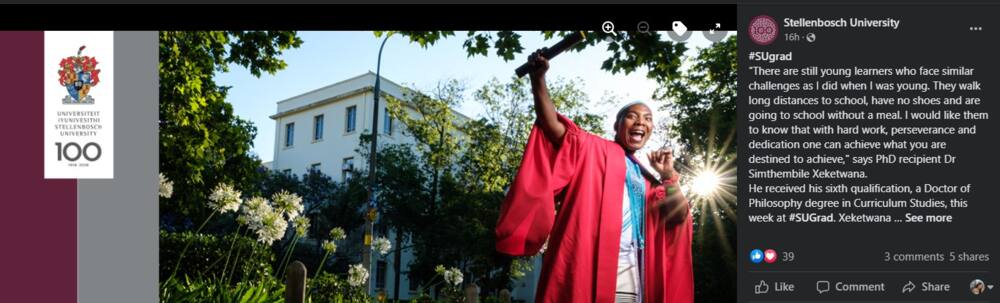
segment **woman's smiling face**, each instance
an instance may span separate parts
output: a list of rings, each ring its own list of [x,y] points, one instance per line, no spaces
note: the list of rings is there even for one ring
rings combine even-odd
[[[627,152],[634,152],[642,148],[646,143],[651,135],[653,124],[652,111],[644,104],[640,103],[632,105],[625,109],[624,114],[616,123],[616,132],[615,141],[624,148]]]

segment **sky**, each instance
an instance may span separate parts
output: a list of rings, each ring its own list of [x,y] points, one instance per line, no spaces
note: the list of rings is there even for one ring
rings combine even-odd
[[[231,86],[227,99],[233,106],[236,114],[257,126],[257,133],[252,151],[265,162],[273,160],[274,121],[268,117],[276,113],[277,102],[376,69],[378,50],[381,40],[371,32],[298,32],[303,41],[300,48],[285,51],[281,58],[287,63],[287,68],[272,75],[252,76],[247,69],[234,65],[229,72],[216,74],[217,84]],[[525,47],[525,52],[509,62],[495,55],[468,57],[462,45],[465,39],[465,32],[456,32],[456,35],[439,41],[434,45],[424,48],[400,35],[390,37],[383,51],[381,63],[381,75],[385,78],[414,89],[429,92],[440,80],[457,79],[466,83],[466,93],[470,94],[494,77],[505,84],[513,74],[514,69],[525,61],[527,54],[536,49],[554,44],[554,40],[545,41],[539,32],[522,32],[521,45]],[[614,104],[594,107],[591,112],[606,116],[606,133],[610,133],[613,116],[620,106],[633,101],[650,101],[657,84],[645,76],[645,70],[640,70],[628,75],[611,73],[601,69],[601,63],[612,55],[605,42],[577,52],[564,53],[551,61],[547,77],[551,81],[560,77],[568,79],[577,78],[582,81],[582,89],[595,104],[607,95],[616,97]],[[697,48],[709,47],[710,43],[700,32],[694,32],[687,41],[689,55],[693,55]],[[473,118],[478,118],[483,109],[470,98],[455,110]],[[662,139],[653,137],[649,146],[662,146]],[[654,116],[658,119],[666,116],[654,105]]]

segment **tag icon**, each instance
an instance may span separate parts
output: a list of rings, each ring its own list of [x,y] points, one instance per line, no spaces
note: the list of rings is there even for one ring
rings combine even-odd
[[[683,36],[687,31],[688,30],[686,26],[680,21],[673,21],[672,24],[672,31],[673,31],[679,36]]]

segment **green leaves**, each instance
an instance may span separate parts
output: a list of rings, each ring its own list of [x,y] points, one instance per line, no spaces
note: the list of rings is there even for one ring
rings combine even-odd
[[[365,303],[372,301],[361,288],[349,286],[343,278],[326,272],[317,275],[317,278],[308,281],[309,302],[320,303]]]
[[[497,38],[494,44],[494,48],[496,48],[496,54],[506,61],[514,60],[515,55],[520,53],[525,49],[521,46],[520,39],[520,35],[511,31],[499,31],[497,34]]]
[[[375,31],[374,35],[380,39],[383,35],[400,34],[409,37],[410,41],[415,43],[425,48],[432,45],[441,39],[454,35],[454,31]]]
[[[229,252],[230,247],[234,247],[241,255],[238,261],[234,260],[235,270],[231,273],[234,281],[255,279],[268,274],[271,270],[270,264],[275,258],[273,253],[269,248],[257,242],[254,238],[233,234],[222,236],[203,234],[195,234],[191,232],[172,233],[161,231],[159,237],[160,259],[159,265],[160,281],[166,281],[174,268],[184,247],[190,245],[186,255],[182,261],[178,277],[187,276],[193,279],[204,280],[215,278],[221,278],[225,276],[222,272],[223,264],[217,261],[225,258]]]
[[[426,164],[433,170],[440,170],[450,163],[460,149],[457,133],[457,124],[461,123],[451,108],[457,106],[461,101],[465,89],[463,84],[456,80],[451,80],[438,83],[431,95],[427,95],[404,87],[403,98],[399,99],[389,94],[382,94],[388,102],[388,108],[391,114],[404,124],[408,133],[412,134],[419,144],[415,145],[425,158],[429,160]],[[411,111],[416,114],[411,116]]]
[[[194,280],[185,278],[183,281],[174,279],[166,285],[161,286],[160,302],[185,303],[220,302],[263,303],[284,303],[284,286],[272,278],[257,282],[241,282],[234,285],[228,285],[222,279]]]
[[[607,49],[612,55],[601,64],[603,69],[613,73],[630,73],[645,69],[647,77],[663,84],[677,76],[683,54],[687,49],[683,43],[675,43],[655,32],[644,33],[624,32],[613,35],[601,32],[588,32],[584,41],[575,46],[572,50],[578,51],[604,42],[608,43]],[[490,46],[494,49],[496,55],[506,61],[516,60],[518,55],[526,53],[521,43],[521,35],[513,31],[480,32],[469,31],[463,45],[469,57],[480,55],[488,57]],[[426,48],[439,40],[454,35],[449,31],[426,31],[422,32],[397,32]],[[547,40],[559,39],[574,32],[571,31],[543,31],[542,35]],[[375,32],[377,38],[386,32]],[[544,46],[536,46],[527,50],[531,51]]]
[[[478,55],[487,56],[489,48],[489,41],[491,38],[488,34],[480,33],[473,31],[468,31],[468,39],[463,43],[463,47],[466,49],[468,54],[467,57],[472,57]]]
[[[676,77],[667,85],[658,90],[657,94],[670,101],[664,107],[669,110],[675,121],[669,130],[678,135],[681,142],[701,157],[727,160],[735,157],[736,145],[735,134],[736,124],[737,66],[736,38],[734,36],[699,51],[697,55],[692,61],[691,67]]]
[[[261,161],[249,153],[257,129],[253,124],[236,116],[231,106],[226,100],[228,88],[214,82],[216,72],[227,72],[230,64],[246,67],[256,77],[265,72],[271,74],[287,66],[280,58],[283,51],[300,46],[302,42],[294,32],[270,31],[164,31],[159,33],[160,40],[159,55],[160,96],[159,111],[160,147],[160,171],[175,182],[175,195],[161,206],[161,213],[186,216],[194,221],[199,221],[209,214],[204,205],[204,194],[219,182],[229,183],[239,188],[250,188],[260,177],[258,170]],[[184,222],[162,222],[169,226]]]
[[[286,49],[301,47],[302,41],[295,32],[281,31],[238,31],[226,33],[234,39],[228,45],[230,50],[229,55],[225,60],[226,63],[234,63],[248,68],[253,76],[260,77],[262,72],[266,72],[272,75],[279,70],[283,69],[288,65],[280,57]]]

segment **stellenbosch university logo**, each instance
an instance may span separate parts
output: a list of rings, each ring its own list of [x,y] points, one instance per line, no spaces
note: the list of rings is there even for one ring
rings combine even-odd
[[[104,179],[113,178],[114,142],[114,59],[113,32],[73,32],[51,31],[45,33],[44,119],[45,135],[45,177],[52,179]]]
[[[81,55],[86,46],[80,46],[77,52],[77,55],[63,58],[59,64],[59,84],[65,87],[68,93],[62,100],[62,104],[94,104],[94,99],[89,93],[92,88],[98,85],[100,69],[97,69],[98,60],[94,57],[86,56]]]
[[[767,15],[760,15],[751,19],[748,29],[749,31],[749,36],[754,43],[760,45],[769,45],[776,40],[778,33],[778,24],[773,18]]]

